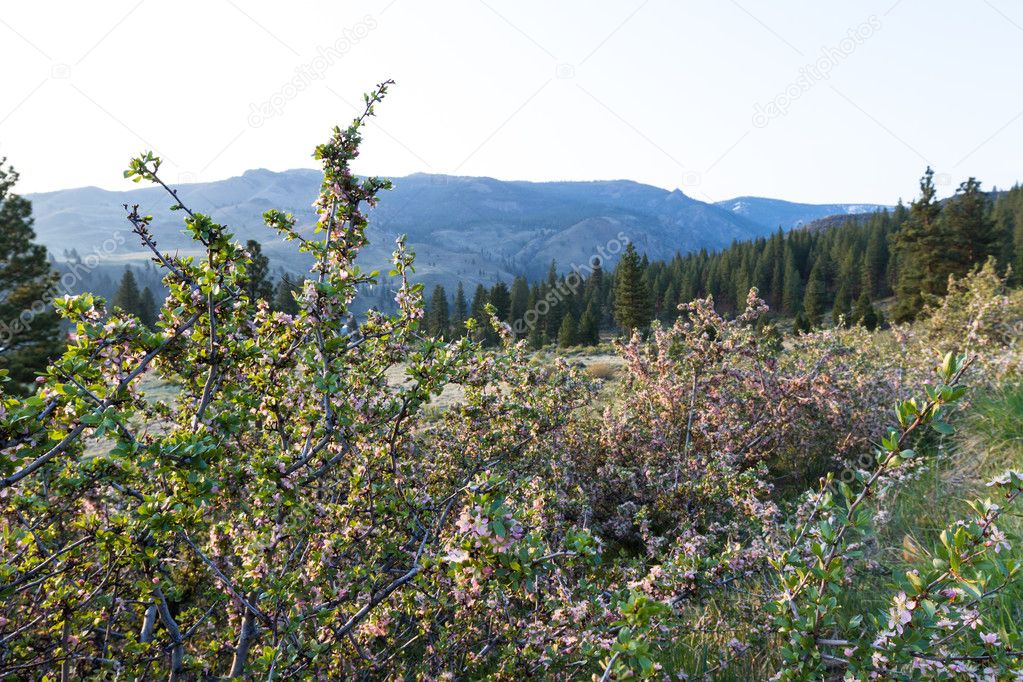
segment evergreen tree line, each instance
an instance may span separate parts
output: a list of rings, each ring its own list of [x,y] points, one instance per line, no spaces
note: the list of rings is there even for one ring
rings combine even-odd
[[[245,292],[250,301],[266,300],[272,310],[294,315],[300,311],[295,297],[305,284],[305,278],[291,275],[282,271],[276,273],[272,272],[269,260],[256,240],[248,240],[245,247],[253,260],[247,270]],[[154,326],[159,313],[159,305],[153,293],[154,289],[161,298],[167,292],[159,280],[152,286],[140,286],[139,279],[154,271],[151,262],[142,267],[126,267],[116,288],[109,294],[105,291],[91,290],[108,298],[114,306],[137,317],[148,326]],[[394,309],[393,294],[386,282],[376,286],[367,285],[360,287],[358,299],[353,305],[353,310],[364,311],[372,307],[382,311],[388,311]],[[90,291],[88,281],[80,289]]]
[[[1023,188],[1017,186],[1006,192],[985,193],[974,177],[962,183],[952,198],[936,201],[932,171],[928,168],[921,180],[921,195],[907,207],[900,202],[894,209],[849,218],[837,226],[776,232],[766,237],[736,243],[718,252],[698,251],[663,261],[651,261],[628,246],[614,271],[606,274],[599,265],[589,273],[559,275],[553,261],[545,279],[531,284],[522,276],[516,277],[509,288],[504,282],[476,288],[469,303],[461,282],[452,301],[442,285],[434,288],[427,302],[425,332],[450,339],[464,334],[467,319],[486,321],[485,305],[492,304],[499,319],[509,324],[516,338],[526,338],[535,349],[554,342],[563,347],[597,344],[601,333],[645,328],[654,318],[670,325],[677,317],[679,304],[711,295],[720,311],[733,314],[743,308],[749,288],[756,287],[776,318],[791,320],[795,333],[831,324],[861,324],[873,330],[885,322],[877,301],[895,296],[891,311],[896,322],[915,318],[929,299],[944,295],[950,275],[961,277],[992,256],[1013,283],[1020,284],[1023,271]],[[476,334],[487,344],[498,340],[487,324],[479,324]]]
[[[972,177],[961,183],[953,196],[945,201],[937,201],[932,169],[928,168],[920,181],[920,195],[910,206],[907,217],[892,242],[897,257],[896,302],[893,311],[895,319],[901,321],[913,319],[927,303],[946,294],[949,276],[961,277],[989,258],[995,258],[1003,272],[1009,273],[1009,282],[1018,286],[1023,269],[1023,189],[1018,185],[1004,193],[987,193],[982,191],[980,182]]]
[[[56,260],[50,257],[50,266],[60,277],[60,292],[68,294],[92,293],[109,301],[113,301],[126,269],[131,269],[139,289],[150,288],[156,299],[161,300],[167,291],[162,281],[163,274],[149,260],[139,264],[120,265],[104,260],[98,262],[90,260],[88,255],[84,260],[75,249],[65,249],[63,260]]]
[[[462,283],[458,283],[454,297],[450,302],[443,285],[437,285],[427,299],[423,330],[430,336],[456,338],[466,333],[468,319],[476,320],[474,335],[486,344],[496,344],[499,338],[490,326],[486,308],[489,303],[498,319],[508,324],[517,339],[527,338],[534,349],[555,342],[562,346],[591,345],[598,343],[600,329],[607,325],[610,314],[611,277],[606,276],[598,262],[585,278],[577,274],[558,275],[556,263],[552,262],[546,278],[531,285],[524,276],[515,277],[510,287],[505,282],[498,282],[491,287],[478,284],[469,299]]]
[[[124,273],[117,289],[111,302],[114,307],[135,316],[145,325],[151,328],[155,326],[159,311],[159,307],[150,287],[146,286],[140,291],[134,272],[131,268],[127,268]]]
[[[984,192],[975,177],[963,182],[952,197],[938,202],[931,168],[920,181],[920,194],[911,204],[865,216],[852,216],[835,228],[799,229],[741,242],[714,253],[704,250],[653,262],[628,245],[613,272],[605,272],[598,261],[582,272],[559,274],[553,261],[544,280],[532,283],[520,275],[508,284],[477,285],[470,298],[460,282],[453,297],[438,285],[428,298],[424,328],[429,335],[453,339],[465,334],[468,319],[479,321],[473,333],[486,344],[498,342],[486,319],[488,303],[519,339],[527,339],[533,348],[555,343],[563,347],[598,344],[601,333],[645,329],[654,318],[670,324],[678,317],[678,305],[710,294],[722,312],[738,312],[750,288],[756,286],[775,316],[791,320],[795,332],[841,322],[874,328],[884,323],[876,301],[895,298],[889,312],[895,321],[913,320],[928,302],[945,294],[949,275],[961,277],[989,258],[995,258],[1012,285],[1023,285],[1023,188],[1017,185],[1007,192]],[[0,368],[23,390],[60,342],[60,326],[50,304],[60,272],[43,247],[35,243],[30,203],[12,191],[17,175],[12,168],[0,169],[0,350]],[[304,281],[281,274],[274,278],[259,243],[250,239],[246,246],[253,258],[247,290],[250,300],[266,299],[274,310],[297,314],[295,295]],[[111,299],[113,305],[135,315],[149,327],[155,324],[164,287],[150,277],[152,266],[126,269]],[[359,290],[359,308],[393,306],[387,283]],[[66,267],[81,259],[71,253]],[[95,276],[109,278],[97,269]]]
[[[283,271],[272,275],[269,260],[263,253],[259,242],[249,239],[246,244],[246,251],[252,256],[252,263],[247,272],[248,277],[245,290],[250,301],[266,300],[272,310],[294,315],[300,311],[295,297],[304,287],[306,278],[292,275]],[[352,305],[353,311],[364,312],[371,308],[386,312],[395,310],[392,288],[384,277],[382,284],[372,285],[361,285],[358,290],[358,295]]]
[[[889,239],[907,210],[876,213],[864,221],[851,220],[839,227],[820,231],[796,230],[750,241],[738,242],[719,252],[702,251],[653,262],[628,245],[614,270],[608,274],[599,266],[585,277],[570,273],[559,276],[554,262],[544,280],[531,284],[522,276],[516,277],[510,288],[502,281],[488,288],[478,284],[469,304],[461,282],[451,304],[443,286],[437,285],[428,299],[424,324],[427,335],[454,339],[464,333],[467,319],[485,320],[485,304],[493,305],[498,319],[509,324],[517,339],[526,338],[534,349],[553,343],[562,347],[598,344],[601,332],[613,333],[646,328],[654,318],[670,325],[679,316],[678,304],[712,295],[719,310],[734,313],[744,306],[749,289],[756,286],[776,316],[792,317],[797,331],[822,325],[827,311],[833,307],[848,323],[861,322],[873,329],[880,324],[879,313],[871,301],[892,295],[894,275]],[[488,325],[478,324],[477,336],[486,343],[496,343],[497,337]]]

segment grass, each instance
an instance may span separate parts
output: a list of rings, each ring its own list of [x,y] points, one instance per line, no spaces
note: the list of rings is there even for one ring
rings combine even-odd
[[[608,361],[595,361],[585,366],[585,372],[592,378],[603,380],[610,380],[616,378],[621,368],[620,364],[616,364]]]
[[[1013,383],[978,394],[959,420],[957,434],[932,446],[936,456],[933,466],[916,479],[902,486],[888,505],[892,515],[878,534],[879,547],[877,557],[880,564],[890,571],[928,565],[940,546],[939,534],[949,525],[974,515],[967,504],[968,500],[992,496],[986,482],[1011,468],[1023,469],[1023,383]],[[1017,582],[996,595],[986,611],[992,615],[984,624],[985,629],[1023,635],[1023,584]],[[844,597],[847,608],[860,611],[885,609],[892,591],[890,574],[886,571],[880,574],[862,577]],[[997,525],[1010,536],[1023,534],[1023,514],[1004,514]]]

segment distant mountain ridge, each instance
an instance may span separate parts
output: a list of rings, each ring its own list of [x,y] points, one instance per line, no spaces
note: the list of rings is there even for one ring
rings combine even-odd
[[[776,199],[745,196],[723,201],[715,202],[715,205],[752,220],[762,225],[772,225],[788,230],[808,225],[815,221],[830,217],[864,215],[893,207],[876,204],[811,204],[797,203]]]
[[[468,287],[525,274],[531,278],[542,276],[553,259],[563,271],[588,261],[600,249],[624,236],[652,259],[670,258],[677,252],[722,248],[733,241],[754,238],[781,228],[788,229],[833,213],[855,213],[880,207],[860,204],[809,205],[746,196],[712,205],[683,194],[627,180],[576,182],[505,181],[482,177],[416,174],[393,179],[394,189],[383,194],[379,206],[370,210],[369,246],[365,252],[365,266],[385,266],[397,234],[405,234],[418,255],[416,276],[428,286],[439,282],[451,287],[460,279]],[[141,210],[154,216],[154,227],[161,250],[195,253],[195,245],[181,232],[182,215],[169,210],[170,199],[162,189],[150,187],[117,192],[88,187],[27,195],[33,203],[37,236],[59,260],[66,249],[75,249],[83,256],[118,241],[112,253],[104,253],[107,264],[140,263],[148,258],[131,233],[121,205],[139,204]],[[258,169],[221,181],[179,185],[179,198],[193,210],[207,212],[231,229],[239,240],[258,239],[275,265],[294,272],[304,272],[309,264],[263,225],[261,214],[272,207],[293,213],[300,224],[310,230],[315,216],[311,207],[321,179],[319,171],[300,169],[278,172]]]

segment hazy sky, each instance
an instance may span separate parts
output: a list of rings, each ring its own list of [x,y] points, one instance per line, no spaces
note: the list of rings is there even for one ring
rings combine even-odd
[[[385,77],[398,81],[367,135],[358,172],[399,176],[418,171],[532,180],[629,178],[713,200],[748,194],[815,202],[843,201],[888,202],[915,194],[916,180],[928,163],[935,167],[943,195],[968,174],[1003,187],[1023,178],[1023,88],[1018,86],[1023,50],[1023,3],[1006,0],[896,0],[845,2],[774,0],[595,0],[563,2],[523,0],[408,0],[304,2],[106,0],[102,2],[4,2],[0,14],[0,39],[5,67],[0,102],[0,152],[22,172],[21,193],[87,185],[123,189],[122,171],[131,155],[149,147],[165,158],[165,176],[172,182],[217,180],[260,166],[276,170],[314,166],[309,153],[335,123],[348,123],[363,92]]]

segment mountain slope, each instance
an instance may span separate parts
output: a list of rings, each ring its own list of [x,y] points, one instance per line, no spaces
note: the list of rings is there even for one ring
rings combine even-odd
[[[601,251],[612,260],[626,238],[653,260],[702,248],[715,249],[771,231],[832,212],[849,212],[847,205],[812,206],[767,199],[742,198],[716,205],[696,200],[678,190],[670,191],[626,180],[583,182],[546,182],[502,181],[491,178],[418,174],[394,179],[394,190],[383,194],[380,205],[370,211],[370,245],[364,254],[366,267],[385,267],[396,235],[404,233],[417,253],[417,277],[426,284],[442,283],[450,287],[460,280],[468,287],[524,274],[532,278],[541,276],[555,259],[561,271],[584,264]],[[154,215],[154,230],[162,250],[195,254],[195,245],[182,233],[182,214],[169,211],[170,199],[160,188],[146,187],[120,192],[87,187],[31,195],[39,238],[59,260],[67,249],[74,249],[83,257],[98,252],[106,269],[148,260],[125,220],[122,204],[139,204],[142,211]],[[311,206],[322,176],[315,170],[268,171],[260,169],[223,181],[180,185],[179,196],[193,210],[211,213],[216,220],[229,226],[239,240],[259,239],[274,265],[301,274],[309,263],[263,225],[262,212],[273,207],[293,213],[310,230],[314,219]]]
[[[868,214],[891,207],[873,204],[806,204],[759,197],[744,196],[724,201],[718,201],[715,205],[747,219],[759,225],[775,229],[779,227],[787,230],[803,226],[820,219],[833,216]]]
[[[385,265],[396,235],[405,233],[418,254],[417,275],[427,283],[440,282],[450,286],[460,279],[470,286],[524,274],[534,277],[544,273],[553,258],[563,270],[584,262],[623,235],[652,258],[666,258],[681,250],[719,247],[764,233],[766,228],[738,215],[675,192],[629,181],[531,183],[479,178],[419,174],[394,179],[394,190],[384,194],[380,205],[370,211],[370,246],[366,252],[367,265]],[[77,250],[80,256],[101,252],[106,263],[140,262],[148,258],[131,233],[121,205],[139,204],[142,211],[154,215],[154,228],[161,250],[195,254],[195,247],[181,231],[182,214],[169,211],[169,197],[159,188],[146,187],[122,192],[83,188],[31,195],[39,238],[59,260],[68,248]],[[272,207],[295,213],[300,225],[312,226],[312,205],[321,175],[311,170],[271,171],[257,169],[223,181],[180,185],[179,198],[193,210],[211,213],[215,219],[229,226],[239,240],[258,239],[276,265],[301,273],[308,264],[262,225],[261,213]],[[620,243],[605,252],[616,253]]]

